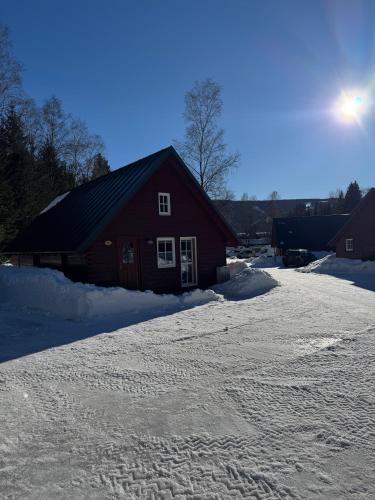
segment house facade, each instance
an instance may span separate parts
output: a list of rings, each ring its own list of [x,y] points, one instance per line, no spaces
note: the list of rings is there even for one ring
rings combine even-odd
[[[360,202],[346,223],[330,241],[330,245],[335,248],[337,257],[366,260],[375,260],[375,188],[372,188]]]
[[[196,287],[206,287],[216,282],[217,268],[226,265],[226,246],[238,245],[236,237],[212,204],[174,149],[170,147],[77,188],[62,198],[60,202],[37,217],[33,222],[5,251],[12,255],[13,263],[58,269],[71,279],[103,286],[122,286],[129,289],[152,290],[156,292],[174,292]]]

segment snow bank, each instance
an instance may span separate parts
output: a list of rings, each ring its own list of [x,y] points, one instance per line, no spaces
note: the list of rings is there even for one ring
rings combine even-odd
[[[233,277],[240,272],[248,267],[248,266],[245,260],[241,259],[233,258],[227,258],[227,265],[229,268],[230,275],[231,279]]]
[[[15,305],[36,308],[66,319],[73,319],[88,318],[100,315],[119,314],[135,314],[152,311],[171,312],[185,308],[203,304],[212,301],[222,300],[221,296],[211,290],[195,290],[178,296],[170,294],[160,295],[150,292],[132,291],[121,288],[105,288],[87,284],[73,283],[60,272],[49,269],[0,266],[0,301],[8,301]]]
[[[276,280],[268,273],[259,269],[254,269],[250,267],[247,267],[228,281],[219,285],[215,285],[212,289],[216,292],[223,295],[225,299],[236,300],[250,298],[267,292],[279,284],[277,280]]]
[[[249,263],[250,267],[255,268],[267,268],[282,267],[283,265],[282,261],[282,257],[278,256],[270,257],[264,256],[260,256],[255,258]]]
[[[321,259],[329,255],[335,255],[335,253],[331,251],[332,252],[324,251],[311,251],[311,252],[317,259]]]
[[[82,319],[105,315],[125,314],[129,316],[145,313],[170,313],[200,305],[213,301],[222,301],[223,297],[231,299],[242,299],[251,297],[269,290],[279,283],[264,271],[249,268],[243,262],[232,267],[232,273],[236,269],[243,269],[234,275],[231,280],[207,290],[197,289],[180,295],[166,294],[156,294],[151,291],[133,291],[118,287],[106,288],[88,284],[74,283],[64,276],[61,272],[45,268],[0,266],[0,302],[9,302],[18,307],[28,307],[35,308],[65,319]]]
[[[375,261],[364,261],[355,259],[337,258],[335,254],[331,254],[319,260],[314,261],[307,266],[302,268],[296,269],[298,272],[309,273],[313,272],[318,273],[345,276],[351,276],[354,274],[358,274],[373,275],[375,280]]]

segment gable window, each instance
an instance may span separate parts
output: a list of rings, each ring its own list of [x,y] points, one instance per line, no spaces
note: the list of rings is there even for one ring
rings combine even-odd
[[[346,251],[349,252],[353,251],[353,239],[346,239],[345,242],[346,247]]]
[[[159,215],[171,215],[170,194],[171,193],[158,193],[159,209]]]
[[[157,238],[157,258],[158,268],[168,268],[175,267],[176,263],[175,262],[175,239],[171,237],[166,237],[162,238]]]

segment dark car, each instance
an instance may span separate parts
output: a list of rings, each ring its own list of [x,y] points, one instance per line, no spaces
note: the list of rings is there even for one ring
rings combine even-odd
[[[303,249],[291,249],[286,251],[285,255],[283,257],[283,263],[285,267],[293,266],[294,267],[302,267],[307,265],[311,262],[317,260],[316,256],[307,250]]]

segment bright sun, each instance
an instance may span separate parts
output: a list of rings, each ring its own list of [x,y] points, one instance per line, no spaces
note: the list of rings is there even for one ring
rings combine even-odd
[[[364,93],[356,92],[345,92],[343,91],[339,97],[335,102],[333,111],[336,117],[341,121],[348,124],[353,123],[360,123],[361,119],[368,109],[368,103],[366,97]]]

